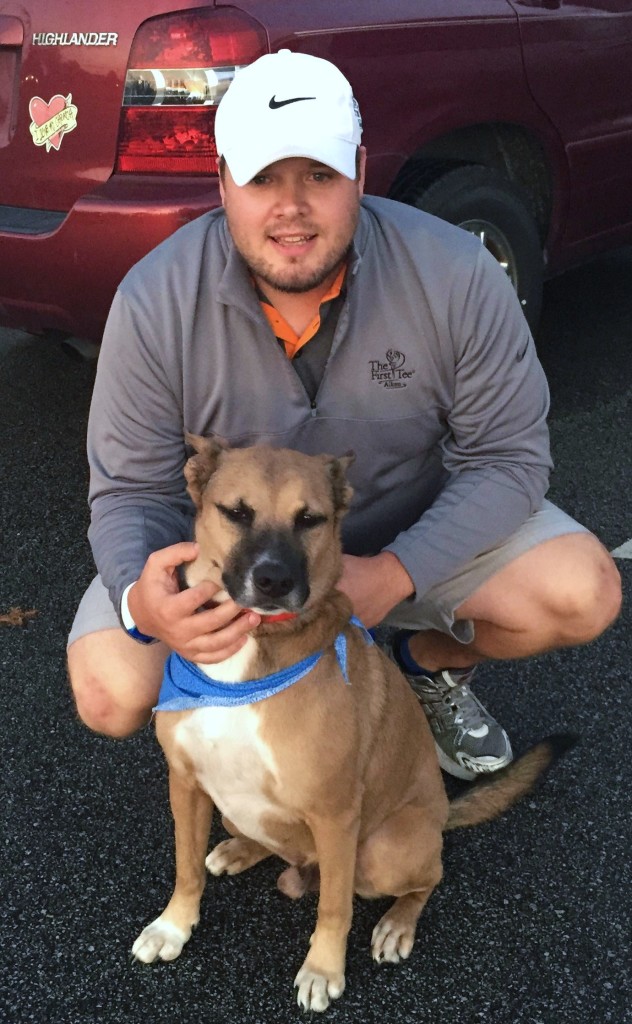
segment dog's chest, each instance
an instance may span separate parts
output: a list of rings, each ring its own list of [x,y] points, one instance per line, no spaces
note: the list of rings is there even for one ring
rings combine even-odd
[[[277,821],[285,819],[283,811],[273,796],[274,783],[278,776],[278,769],[272,752],[260,736],[260,716],[253,704],[231,707],[205,707],[194,710],[177,725],[175,738],[193,764],[196,777],[200,785],[212,798],[217,807],[243,834],[266,844],[270,842],[265,822],[273,819]],[[213,674],[218,677],[217,666],[213,666]],[[243,671],[247,673],[247,664],[243,663]]]
[[[258,714],[250,705],[232,708],[212,707],[197,709],[177,726],[176,738],[193,762],[196,777],[201,787],[209,794],[220,811],[245,835],[264,843],[269,841],[264,821],[271,815],[279,819],[279,807],[273,799],[271,790],[276,774],[275,762],[269,749],[260,739]]]

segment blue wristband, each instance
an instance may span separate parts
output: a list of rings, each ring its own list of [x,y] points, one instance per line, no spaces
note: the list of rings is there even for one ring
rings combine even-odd
[[[157,638],[149,636],[143,633],[135,626],[126,629],[126,631],[129,636],[135,640],[145,645],[149,645],[157,642]]]

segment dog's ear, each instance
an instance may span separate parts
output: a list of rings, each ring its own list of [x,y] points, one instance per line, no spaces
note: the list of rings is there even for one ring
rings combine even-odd
[[[227,451],[227,444],[216,438],[207,438],[187,432],[185,436],[186,443],[195,450],[196,454],[190,457],[184,467],[184,473],[187,484],[187,490],[197,509],[201,509],[203,492],[210,478],[215,471],[222,452]]]
[[[331,481],[335,513],[344,513],[349,506],[353,493],[353,489],[347,479],[347,470],[355,460],[355,453],[350,451],[340,458],[327,458],[326,465]]]

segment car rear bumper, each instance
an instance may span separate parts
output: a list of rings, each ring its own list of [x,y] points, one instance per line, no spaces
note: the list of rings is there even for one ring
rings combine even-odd
[[[51,217],[42,219],[42,225],[50,230],[36,231],[37,217],[20,219],[28,223],[28,230],[20,229],[15,217],[0,224],[0,241],[4,263],[0,277],[0,323],[34,332],[54,330],[98,341],[116,288],[130,267],[175,230],[206,211],[221,205],[217,178],[196,178],[184,179],[114,175],[98,190],[79,199],[55,229],[50,231]]]

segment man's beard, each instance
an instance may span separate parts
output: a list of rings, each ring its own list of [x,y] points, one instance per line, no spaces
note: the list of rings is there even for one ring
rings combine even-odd
[[[261,282],[268,285],[278,291],[290,294],[301,294],[317,288],[336,273],[340,267],[346,260],[351,248],[349,243],[343,251],[332,254],[321,266],[308,271],[300,267],[288,267],[281,273],[269,265],[267,261],[249,258],[242,253],[252,274]]]
[[[280,265],[273,259],[269,259],[257,252],[258,245],[250,245],[249,237],[239,223],[232,224],[230,204],[225,201],[225,211],[228,227],[236,247],[255,279],[277,291],[288,294],[297,294],[306,293],[318,288],[329,278],[334,278],[339,267],[346,261],[351,249],[359,218],[359,202],[355,209],[349,209],[344,220],[339,226],[339,231],[331,240],[330,249],[322,254],[320,265],[303,266],[299,257],[295,263],[290,262]],[[310,225],[298,225],[295,232],[310,234]]]

